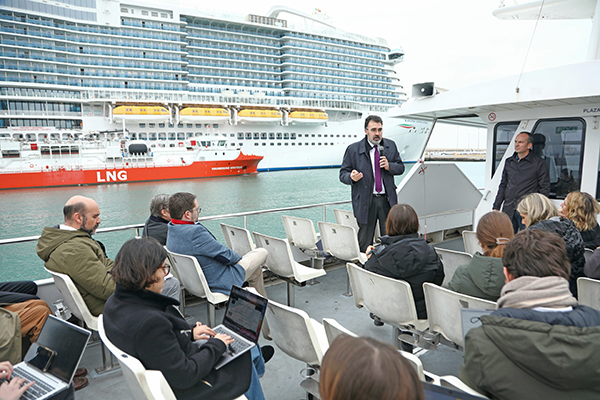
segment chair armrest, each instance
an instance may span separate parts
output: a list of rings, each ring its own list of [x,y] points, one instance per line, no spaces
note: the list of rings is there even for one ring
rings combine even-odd
[[[440,377],[440,386],[460,390],[467,393],[472,395],[481,397],[482,398],[487,399],[489,398],[473,389],[458,378],[458,377],[450,375]]]

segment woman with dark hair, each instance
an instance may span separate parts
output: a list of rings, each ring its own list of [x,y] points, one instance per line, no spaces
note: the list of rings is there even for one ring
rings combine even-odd
[[[586,248],[594,250],[600,246],[600,227],[597,221],[597,216],[600,212],[600,204],[588,193],[577,191],[569,193],[561,205],[560,215],[571,220],[580,232]]]
[[[406,204],[396,204],[391,209],[387,217],[386,228],[387,235],[381,238],[381,245],[375,248],[371,247],[367,249],[368,260],[365,265],[365,269],[387,277],[403,280],[410,284],[414,299],[419,319],[427,319],[423,288],[423,282],[431,282],[440,286],[444,278],[443,266],[434,248],[418,235],[419,222],[417,214],[411,206]]]
[[[502,212],[493,211],[484,215],[478,222],[476,235],[484,254],[476,253],[469,264],[458,267],[448,285],[448,289],[464,294],[495,302],[500,297],[500,293],[505,281],[503,272],[502,257],[505,246],[514,235],[512,223],[508,215]]]
[[[341,335],[335,339],[324,356],[321,367],[319,389],[322,400],[425,400],[422,386],[414,369],[404,357],[394,347],[371,338],[355,337]]]
[[[521,215],[524,223],[528,229],[541,230],[555,233],[562,238],[566,246],[567,253],[571,266],[571,275],[569,280],[571,293],[577,298],[577,279],[584,276],[585,259],[584,254],[585,249],[583,240],[579,231],[571,220],[560,216],[557,209],[549,198],[539,193],[532,193],[523,198],[518,205],[517,210]]]
[[[139,359],[146,369],[161,371],[178,399],[232,399],[244,394],[250,399],[264,399],[258,375],[264,373],[264,365],[257,348],[253,349],[254,366],[249,352],[216,371],[213,367],[233,341],[230,336],[215,333],[211,328],[198,322],[194,326],[188,323],[174,306],[179,305],[177,300],[160,294],[169,268],[165,263],[166,251],[155,240],[142,238],[127,241],[117,255],[111,273],[116,283],[115,293],[108,299],[104,309],[104,323],[107,336],[118,348]],[[202,345],[193,342],[197,340],[206,340]]]

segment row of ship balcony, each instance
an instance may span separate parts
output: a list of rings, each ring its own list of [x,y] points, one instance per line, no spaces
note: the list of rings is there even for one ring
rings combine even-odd
[[[167,22],[146,21],[135,19],[125,18],[121,18],[121,22],[123,26],[130,26],[139,28],[156,29],[181,32],[180,26],[175,24],[165,23]]]
[[[270,40],[264,39],[257,37],[251,37],[239,36],[231,37],[227,35],[220,35],[212,31],[207,32],[203,31],[198,31],[192,30],[188,32],[188,42],[192,38],[206,39],[218,41],[223,41],[227,42],[248,44],[269,47],[278,48],[281,46],[277,40]]]
[[[82,129],[82,120],[53,119],[30,119],[8,118],[0,118],[0,128],[17,127],[53,127],[59,129]]]
[[[187,22],[189,27],[202,28],[212,31],[233,32],[231,33],[252,35],[268,37],[276,39],[282,39],[288,37],[292,37],[319,42],[364,49],[378,52],[385,51],[382,47],[377,46],[333,38],[323,37],[316,35],[296,33],[294,32],[270,33],[263,31],[259,32],[254,29],[242,27],[238,28],[226,27],[217,27],[210,23],[189,22],[183,15],[181,20]]]
[[[132,36],[137,32],[141,31],[137,29],[127,29],[103,26],[101,25],[89,25],[83,24],[51,19],[47,17],[21,16],[15,16],[6,10],[0,13],[0,20],[4,20],[30,24],[69,30],[108,35],[113,35]],[[156,29],[177,32],[181,32],[180,28],[177,24],[161,23],[149,21],[145,23],[147,29]]]
[[[308,42],[304,42],[296,40],[289,40],[282,43],[282,47],[285,46],[290,46],[304,48],[311,50],[318,50],[326,52],[331,52],[336,54],[340,54],[339,53],[358,57],[369,58],[383,61],[387,58],[381,54],[376,54],[356,51],[344,48],[338,47],[333,47],[325,45],[315,44]]]
[[[296,65],[292,65],[286,67],[283,72],[295,72],[313,75],[331,76],[361,80],[376,81],[378,82],[391,83],[393,80],[385,76],[349,73],[342,71],[330,69],[319,69],[295,66]]]
[[[82,52],[89,49],[96,49],[90,46],[90,44],[96,44],[110,46],[118,46],[114,43],[110,44],[105,41],[98,39],[90,41],[85,37],[71,37],[67,38],[45,33],[36,34],[31,32],[27,33],[21,30],[4,26],[0,26],[0,32],[17,35],[20,34],[37,37],[53,39],[57,39],[65,42],[57,42],[42,40],[38,40],[15,37],[4,35],[2,38],[4,44],[20,45],[43,48],[53,50],[61,51]],[[172,51],[183,51],[181,47],[186,45],[186,42],[170,43],[121,39],[115,42],[124,42],[124,44],[117,47],[128,47],[146,49]],[[82,43],[86,45],[85,47],[81,46],[67,43]]]
[[[30,72],[34,72],[42,74],[60,74],[84,77],[105,77],[131,79],[147,79],[170,80],[178,81],[182,79],[178,74],[162,73],[143,71],[122,70],[95,68],[84,69],[76,68],[57,67],[56,69],[48,71],[42,71],[41,64],[39,68],[27,68],[23,66],[20,68],[11,68],[11,65],[7,65],[6,69],[13,71]]]
[[[48,98],[71,99],[81,99],[81,93],[77,91],[62,90],[52,89],[47,89],[19,87],[0,87],[0,96],[7,97],[15,97],[19,98],[24,97]]]
[[[0,25],[0,31],[21,35],[25,35],[39,37],[47,39],[53,39],[77,42],[110,45],[115,45],[139,47],[139,43],[136,43],[136,40],[107,36],[100,36],[76,34],[72,32],[66,31],[35,29],[24,27],[19,27],[16,25],[4,23]],[[143,34],[135,35],[131,35],[132,37],[167,41],[172,42],[185,43],[179,35],[167,34],[159,32],[144,32]],[[118,44],[120,43],[129,43],[127,44]]]
[[[74,57],[68,57],[64,54],[58,54],[43,52],[24,50],[20,48],[17,49],[4,47],[6,48],[0,48],[0,57],[4,57],[36,60],[60,62],[61,63],[74,63]],[[162,60],[167,61],[174,61],[184,63],[180,56],[166,53],[155,53],[155,57],[146,57],[149,59],[158,61]],[[125,57],[120,54],[124,51],[114,50],[112,51],[107,51],[104,53],[115,53],[113,54],[100,54],[102,55],[112,57]],[[130,57],[133,58],[145,58],[143,57]]]
[[[155,63],[129,62],[116,59],[83,59],[79,57],[75,59],[67,59],[69,64],[75,64],[79,66],[88,66],[114,68],[132,68],[155,71],[158,70],[171,71],[174,73],[186,73],[179,64]],[[62,73],[66,67],[61,67],[60,65],[45,63],[40,63],[8,59],[6,60],[0,60],[0,69],[22,70],[51,73]]]
[[[224,44],[221,42],[208,42],[196,40],[191,40],[187,43],[192,47],[213,49],[229,51],[236,51],[244,53],[261,54],[276,57],[282,53],[278,49],[274,49],[255,47],[243,46],[239,46]]]

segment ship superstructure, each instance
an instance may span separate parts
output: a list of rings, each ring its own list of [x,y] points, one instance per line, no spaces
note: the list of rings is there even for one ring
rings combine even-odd
[[[64,139],[81,140],[93,131],[121,130],[124,136],[114,138],[146,141],[151,148],[162,142],[168,146],[207,135],[226,138],[227,146],[265,157],[260,169],[306,168],[339,165],[346,146],[362,136],[362,118],[368,114],[383,114],[402,103],[406,98],[393,66],[403,59],[403,51],[390,49],[385,41],[342,31],[308,15],[283,7],[273,8],[267,16],[223,14],[161,7],[139,1],[124,2],[105,0],[61,0],[52,4],[42,1],[0,0],[0,141],[13,140],[42,142]],[[398,125],[388,126],[388,137],[413,144],[404,147],[406,159],[415,159],[424,145],[424,136],[417,128]],[[282,15],[311,22],[297,28]]]

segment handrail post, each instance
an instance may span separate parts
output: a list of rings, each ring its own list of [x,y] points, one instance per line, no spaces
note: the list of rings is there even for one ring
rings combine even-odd
[[[323,220],[321,221],[326,222],[327,222],[327,221],[326,217],[327,213],[326,205],[323,205]]]
[[[245,215],[243,216],[244,222],[244,229],[247,229],[247,216]]]

